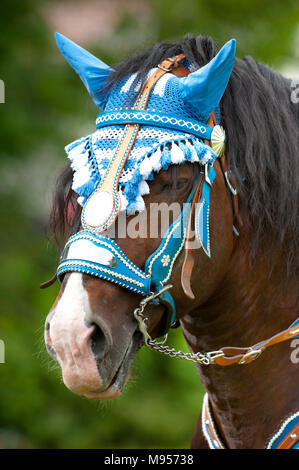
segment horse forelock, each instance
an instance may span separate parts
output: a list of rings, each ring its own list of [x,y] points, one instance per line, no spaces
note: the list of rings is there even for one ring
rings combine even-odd
[[[227,155],[229,167],[235,174],[237,179],[241,214],[244,221],[244,228],[250,235],[250,250],[253,257],[260,251],[261,246],[268,247],[268,251],[285,249],[285,255],[287,274],[292,275],[296,272],[298,264],[298,226],[299,164],[297,159],[299,106],[291,102],[291,82],[265,65],[255,62],[250,56],[237,60],[221,104],[222,122],[227,134]],[[122,77],[139,71],[138,79],[144,80],[148,72],[165,58],[183,52],[196,67],[200,67],[209,62],[217,53],[217,46],[210,37],[187,35],[181,43],[161,43],[146,51],[125,60],[115,67],[116,72],[112,74],[107,86],[112,87]],[[55,231],[69,235],[75,222],[79,219],[81,209],[76,202],[74,193],[71,188],[72,178],[72,170],[68,165],[59,176],[52,209],[51,224]]]

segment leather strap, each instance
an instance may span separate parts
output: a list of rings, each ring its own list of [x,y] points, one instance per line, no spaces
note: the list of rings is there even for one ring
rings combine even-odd
[[[299,422],[287,435],[281,442],[277,447],[277,449],[291,449],[299,440]]]
[[[299,334],[299,325],[296,324],[277,334],[268,339],[262,341],[250,347],[222,347],[221,350],[224,354],[222,356],[218,356],[213,359],[215,363],[221,366],[227,366],[235,364],[248,364],[254,360],[259,357],[262,352],[269,347],[276,344],[293,338]]]
[[[181,284],[184,291],[187,296],[192,299],[195,299],[191,286],[191,278],[194,265],[194,249],[190,248],[191,243],[194,239],[194,219],[196,207],[197,203],[199,203],[201,197],[203,181],[204,181],[204,174],[201,178],[196,190],[192,203],[188,225],[187,235],[185,245],[185,255],[181,273]],[[193,238],[191,238],[191,233],[193,233]]]
[[[187,236],[185,246],[185,255],[181,273],[181,284],[185,294],[191,299],[195,299],[191,286],[191,281],[192,273],[195,262],[195,256],[194,249],[190,248],[191,242],[194,238],[191,239],[191,233],[195,234],[194,233],[194,221],[196,206],[200,202],[202,191],[203,182],[205,176],[203,175],[199,183],[192,203],[189,221],[188,228]],[[210,116],[207,124],[213,127],[217,124],[216,117],[213,111]],[[207,145],[211,145],[209,140],[206,140],[203,142]]]

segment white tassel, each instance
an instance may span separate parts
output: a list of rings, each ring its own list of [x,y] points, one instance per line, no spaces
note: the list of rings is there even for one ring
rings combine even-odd
[[[159,172],[161,168],[161,151],[160,146],[152,155],[150,158],[151,166],[152,164],[152,169],[157,172]]]
[[[148,157],[146,156],[140,165],[140,173],[144,178],[145,179],[149,176],[152,170],[152,165]]]
[[[120,211],[126,211],[128,204],[128,202],[124,194],[123,193],[122,189],[119,190],[120,202]]]
[[[149,194],[150,191],[148,183],[146,181],[142,180],[139,184],[138,187],[138,191],[140,196]]]
[[[79,188],[90,180],[89,166],[87,165],[86,165],[74,173],[73,177],[73,181],[72,188],[75,190]]]
[[[77,199],[78,204],[83,207],[85,198],[81,196],[80,195]]]
[[[143,199],[141,196],[137,196],[136,199],[136,201],[128,206],[127,211],[127,215],[133,215],[137,212],[140,212],[144,210],[145,206],[145,204]]]
[[[70,150],[67,150],[74,144],[71,144],[65,147],[65,150],[68,155],[68,158],[71,160],[77,155],[82,153],[84,151],[86,144],[87,140],[85,137],[84,140],[79,144],[74,147]]]
[[[199,162],[199,159],[196,151],[193,145],[191,145],[192,156],[190,161],[193,163],[195,162]]]
[[[86,152],[75,155],[71,161],[71,166],[74,171],[76,171],[80,169],[82,167],[88,164],[88,157],[89,153],[88,151],[84,151]]]
[[[176,143],[172,143],[171,150],[171,159],[174,164],[179,164],[185,161],[185,157],[184,153],[179,147]]]

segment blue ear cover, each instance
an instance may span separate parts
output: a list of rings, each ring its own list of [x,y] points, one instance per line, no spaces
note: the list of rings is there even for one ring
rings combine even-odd
[[[103,109],[108,97],[100,93],[105,83],[107,78],[114,70],[99,59],[61,34],[56,32],[55,37],[58,47],[65,58],[73,68],[77,72],[95,103],[99,108]]]
[[[217,55],[207,64],[198,70],[190,74],[186,77],[179,79],[180,93],[185,102],[192,105],[200,114],[209,116],[212,111],[217,107],[227,86],[234,64],[235,60],[236,40],[232,39],[224,45]]]

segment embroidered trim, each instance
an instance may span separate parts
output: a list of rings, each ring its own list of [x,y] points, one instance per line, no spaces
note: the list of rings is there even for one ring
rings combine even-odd
[[[202,429],[203,434],[209,445],[210,449],[226,449],[219,436],[213,419],[210,411],[208,394],[205,393],[203,402],[201,419]],[[296,411],[283,422],[279,429],[269,441],[265,449],[276,449],[280,443],[292,430],[299,422],[299,411]],[[286,430],[287,426],[294,421],[295,421],[294,425],[290,427]],[[214,440],[211,434],[210,429],[216,438]],[[294,445],[296,444],[294,441]]]
[[[283,434],[286,429],[287,426],[293,421],[298,421],[294,424],[298,424],[296,423],[299,422],[299,411],[296,412],[286,419],[280,427],[276,434],[270,439],[266,448],[269,449],[273,449],[277,447],[278,444],[279,446],[280,441],[275,443],[275,441],[279,440],[280,437],[282,441],[285,436]],[[291,430],[290,428],[289,433]],[[298,420],[295,419],[298,418]]]
[[[83,231],[71,236],[67,243],[66,242],[65,248],[70,245],[73,241],[81,239],[86,239],[96,243],[96,244],[101,245],[101,244],[107,247],[113,251],[116,255],[120,257],[121,261],[130,269],[138,275],[144,279],[150,278],[150,275],[146,274],[131,262],[125,255],[118,245],[115,248],[116,243],[113,239],[109,239],[109,243],[104,240],[104,237],[98,236],[98,238],[94,237],[95,236],[90,235],[84,231]]]
[[[144,285],[140,282],[134,279],[116,272],[111,272],[113,271],[102,267],[100,264],[96,263],[87,263],[83,261],[77,260],[68,260],[61,262],[60,267],[59,265],[58,272],[59,274],[65,271],[63,270],[71,266],[73,267],[80,266],[84,268],[88,268],[103,271],[103,272],[108,274],[113,278],[115,277],[129,282],[138,286],[142,288]],[[88,274],[91,274],[87,271],[84,271]],[[123,284],[121,284],[125,287],[127,286]]]
[[[169,270],[168,274],[161,282],[162,286],[165,282],[167,282],[171,276],[173,267],[177,257],[181,251],[184,245],[186,237],[187,231],[185,227],[183,231],[184,232],[181,244],[178,249],[176,253],[174,255],[173,259],[169,268]]]
[[[202,414],[202,429],[204,436],[206,439],[209,445],[210,449],[224,449],[225,447],[222,443],[217,432],[215,428],[214,422],[210,412],[208,395],[207,392],[204,396]],[[209,426],[210,426],[214,434],[215,437],[215,441],[212,437],[209,430]],[[207,421],[208,418],[208,423]]]
[[[160,115],[149,111],[141,111],[123,112],[104,112],[99,115],[96,120],[96,128],[106,127],[108,125],[112,125],[132,123],[136,123],[149,125],[153,124],[158,127],[163,127],[189,133],[198,137],[210,140],[213,128],[191,119],[187,120],[179,116]]]
[[[160,257],[165,250],[173,233],[176,229],[181,223],[181,220],[179,220],[173,227],[171,231],[169,233],[166,240],[164,245],[162,246],[161,250],[157,252],[157,253],[153,258],[150,263],[148,267],[148,272],[151,277],[152,275],[152,268],[153,264],[156,260],[156,259]],[[163,281],[160,282],[164,282],[164,279]]]

